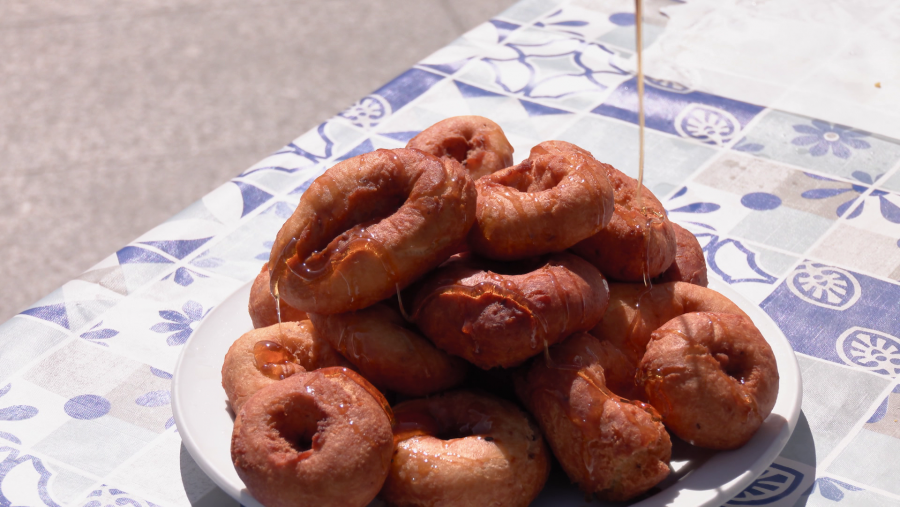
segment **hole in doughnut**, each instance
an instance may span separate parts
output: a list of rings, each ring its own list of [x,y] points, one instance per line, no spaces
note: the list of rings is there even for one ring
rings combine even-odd
[[[319,429],[319,423],[325,419],[325,414],[318,408],[312,396],[296,396],[283,405],[273,406],[269,413],[272,427],[277,431],[280,437],[294,450],[301,455],[301,459],[311,455],[317,442],[316,435]]]
[[[519,170],[509,171],[503,178],[497,177],[495,182],[525,193],[535,193],[547,190],[559,185],[568,173],[568,163],[561,157],[542,157],[535,160],[527,159],[518,166],[514,166]]]
[[[442,146],[445,153],[459,162],[465,164],[470,148],[468,141],[462,137],[448,137],[443,141]]]

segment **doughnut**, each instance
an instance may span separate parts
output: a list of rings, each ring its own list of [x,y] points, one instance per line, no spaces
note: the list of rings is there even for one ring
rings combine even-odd
[[[252,330],[244,334],[233,343],[226,354],[222,370],[222,384],[234,413],[238,413],[242,405],[256,392],[267,385],[275,383],[297,373],[329,366],[351,366],[330,344],[318,334],[309,320],[299,322],[286,322]]]
[[[513,260],[565,250],[579,242],[596,234],[609,222],[613,208],[613,191],[607,179],[604,164],[597,161],[586,151],[564,141],[546,141],[532,148],[529,158],[519,164],[481,178],[476,183],[478,194],[476,215],[477,219],[469,234],[468,240],[471,250],[490,259]]]
[[[527,415],[510,402],[489,395],[467,391],[455,391],[432,397],[404,402],[393,407],[398,423],[394,428],[395,447],[389,475],[379,496],[390,505],[400,507],[528,506],[542,489],[549,473],[549,457],[539,431]]]
[[[467,364],[461,359],[447,354],[436,347],[407,324],[399,313],[385,304],[380,303],[364,309],[343,314],[326,315],[310,314],[310,318],[318,331],[355,366],[364,377],[377,386],[409,396],[422,396],[447,389],[459,384],[466,378]]]
[[[379,150],[339,162],[314,181],[302,195],[298,207],[279,232],[273,245],[269,262],[273,293],[301,311],[324,314],[343,313],[363,308],[389,297],[441,263],[458,250],[474,220],[477,194],[474,185],[459,163],[451,159],[441,160],[417,150],[407,149]]]
[[[696,238],[691,232],[672,222],[672,226],[675,232],[676,242],[676,254],[673,263],[653,283],[663,283],[675,281],[680,281],[705,287],[708,285],[707,268],[702,248]]]
[[[620,350],[632,366],[636,367],[644,353],[652,332],[670,320],[685,313],[698,312],[709,312],[734,314],[746,317],[745,313],[726,297],[711,289],[682,282],[670,282],[653,286],[649,290],[642,284],[609,284],[610,294],[609,306],[601,322],[589,332],[602,341],[607,341]]]
[[[776,360],[771,348],[749,318],[739,315],[700,312],[685,314],[670,321],[655,331],[639,366],[638,383],[644,387],[650,402],[660,413],[665,424],[674,434],[696,446],[721,450],[734,449],[746,444],[772,410],[776,400],[779,382]]]
[[[332,367],[309,372],[302,372],[263,388],[248,400],[238,414],[232,435],[231,454],[236,471],[252,496],[267,507],[282,507],[304,505],[345,507],[366,506],[377,495],[387,476],[393,451],[392,418],[385,402],[373,396],[377,391],[363,379],[346,368]]]
[[[513,149],[499,125],[489,119],[479,116],[458,116],[445,119],[429,127],[410,140],[406,147],[419,150],[440,158],[451,158],[462,164],[470,176],[474,180],[513,165]]]
[[[433,343],[450,354],[462,357],[480,368],[511,367],[519,364],[575,332],[591,329],[602,318],[608,299],[606,281],[597,269],[573,254],[561,253],[526,261],[499,263],[464,255],[457,256],[423,280],[413,292],[411,319]]]
[[[520,398],[537,420],[554,454],[569,477],[585,493],[609,501],[624,501],[644,493],[664,479],[669,473],[668,463],[671,456],[671,441],[655,409],[645,403],[624,398],[611,391],[605,381],[605,367],[610,360],[597,340],[586,333],[579,333],[549,349],[549,359],[537,357],[526,374],[518,376],[516,386]]]
[[[676,239],[674,230],[662,204],[646,187],[642,187],[640,209],[636,203],[637,181],[607,164],[603,164],[609,182],[613,187],[615,203],[611,220],[602,230],[574,246],[573,251],[592,263],[611,280],[636,282],[643,281],[646,272],[648,280],[656,277],[665,271],[673,262],[676,252]]]
[[[271,294],[268,263],[265,263],[260,272],[252,284],[248,309],[254,328],[266,327],[279,323],[275,297]],[[279,300],[282,322],[307,320],[307,314],[288,305],[284,300]]]

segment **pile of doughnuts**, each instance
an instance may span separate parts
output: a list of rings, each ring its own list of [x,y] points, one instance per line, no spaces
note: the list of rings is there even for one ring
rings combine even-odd
[[[735,449],[748,441],[773,409],[779,386],[774,353],[748,317],[731,301],[706,286],[706,268],[701,247],[692,233],[670,222],[657,198],[634,180],[573,144],[557,140],[537,144],[523,162],[513,165],[512,148],[499,126],[484,117],[466,116],[442,120],[410,140],[406,148],[371,152],[339,162],[314,181],[276,237],[269,260],[252,286],[249,309],[255,329],[233,343],[223,365],[223,386],[236,416],[231,448],[234,466],[250,493],[267,507],[294,505],[364,506],[376,498],[395,506],[529,505],[541,491],[549,473],[552,453],[570,479],[589,496],[620,502],[642,496],[668,475],[673,436],[708,449]]]

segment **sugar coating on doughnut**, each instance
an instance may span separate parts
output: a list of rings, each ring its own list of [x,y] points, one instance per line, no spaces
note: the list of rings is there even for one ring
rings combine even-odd
[[[673,222],[672,226],[675,232],[676,242],[676,257],[670,266],[653,283],[663,283],[675,281],[680,281],[705,287],[708,285],[707,268],[702,248],[694,234]]]
[[[513,149],[499,125],[489,119],[479,116],[457,116],[440,121],[424,130],[409,141],[406,147],[420,150],[440,158],[451,158],[462,164],[473,180],[511,166],[513,162]]]
[[[610,360],[596,339],[586,333],[580,333],[549,349],[549,359],[537,357],[527,373],[517,378],[517,391],[520,398],[537,420],[556,457],[569,477],[585,493],[592,494],[603,500],[624,501],[642,494],[663,480],[669,473],[668,463],[671,456],[671,441],[654,408],[642,402],[626,399],[612,392],[606,384],[604,362],[608,367]]]
[[[701,447],[724,450],[739,448],[752,437],[773,408],[777,397],[779,378],[775,356],[770,347],[750,319],[739,315],[708,313],[686,313],[673,319],[655,331],[639,366],[638,382],[644,387],[650,402],[660,413],[667,427],[682,439]]]
[[[260,389],[299,372],[332,366],[351,366],[327,341],[317,333],[309,320],[298,322],[286,322],[252,330],[244,334],[233,343],[226,354],[222,369],[222,384],[232,408],[236,414],[246,400]]]
[[[384,304],[380,303],[364,309],[342,314],[325,315],[311,314],[310,318],[319,332],[356,367],[365,378],[377,386],[409,396],[422,396],[450,388],[459,384],[466,378],[467,364],[460,358],[451,356],[436,347],[403,319],[399,312]]]
[[[461,357],[484,369],[500,366],[512,368],[575,332],[590,329],[602,318],[607,302],[607,284],[602,275],[587,262],[571,254],[561,253],[517,263],[499,263],[478,259],[472,256],[458,256],[431,274],[414,291],[411,318],[425,335],[441,349]]]
[[[328,368],[299,374],[265,387],[248,400],[238,414],[232,436],[231,454],[236,471],[253,497],[268,507],[307,505],[343,507],[364,506],[374,499],[388,474],[393,447],[390,415],[360,382],[366,381],[345,375],[342,368]]]
[[[270,287],[270,278],[268,266],[268,262],[266,262],[252,284],[251,289],[248,309],[254,328],[267,327],[279,323],[278,305],[280,308],[280,318],[282,322],[308,320],[307,314],[289,305],[282,298],[276,306],[276,298],[272,295]]]
[[[459,163],[451,159],[440,159],[414,149],[380,150],[339,162],[314,181],[302,195],[298,207],[278,233],[269,260],[274,292],[296,308],[309,313],[332,314],[360,309],[389,297],[457,252],[474,220],[477,193],[473,183]]]
[[[481,178],[475,182],[478,190],[477,220],[468,237],[470,248],[478,254],[492,259],[509,260],[520,259],[552,252],[560,252],[597,233],[609,222],[613,208],[613,191],[606,177],[605,164],[600,163],[587,152],[562,141],[546,141],[532,148],[529,158],[514,166]]]
[[[676,258],[676,239],[674,230],[660,201],[645,187],[641,188],[640,208],[636,200],[637,181],[607,164],[603,164],[608,180],[613,188],[615,202],[614,211],[608,224],[599,232],[574,246],[572,250],[593,264],[611,280],[631,282],[643,281],[646,272],[648,279],[655,278],[666,270]]]
[[[394,506],[445,507],[487,506],[491,505],[528,506],[541,491],[549,473],[549,456],[538,429],[527,415],[510,402],[486,394],[468,391],[455,391],[432,397],[404,402],[393,408],[399,424],[395,428],[396,443],[389,476],[379,497]]]

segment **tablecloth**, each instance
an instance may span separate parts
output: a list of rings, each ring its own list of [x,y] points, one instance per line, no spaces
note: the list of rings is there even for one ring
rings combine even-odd
[[[336,162],[378,148],[401,147],[420,130],[447,116],[470,114],[489,116],[503,127],[521,161],[540,140],[563,139],[577,144],[633,176],[637,174],[636,79],[625,64],[635,58],[632,1],[524,0],[435,53],[335,117],[293,141],[0,326],[0,505],[154,506],[215,505],[226,501],[182,446],[169,403],[172,373],[181,349],[211,309],[257,274],[277,231],[312,180]],[[646,185],[664,202],[671,219],[693,231],[702,243],[710,272],[756,303],[780,326],[796,351],[804,383],[801,421],[783,452],[758,480],[726,505],[900,505],[900,203],[900,142],[868,132],[692,89],[680,83],[646,77],[647,127]],[[665,20],[651,10],[646,19],[648,43],[665,30]]]

